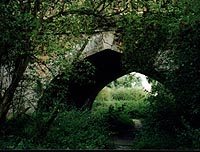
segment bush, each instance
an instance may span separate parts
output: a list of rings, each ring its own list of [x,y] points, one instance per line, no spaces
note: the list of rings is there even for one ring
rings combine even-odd
[[[37,136],[41,126],[45,123],[48,117],[46,114],[50,115],[49,113],[39,116],[30,116],[27,122],[28,117],[14,119],[9,122],[8,126],[10,126],[9,128],[5,128],[6,131],[3,136],[0,136],[0,149],[106,149],[113,148],[113,143],[109,139],[111,134],[108,130],[108,124],[105,122],[104,117],[98,117],[94,115],[88,111],[82,111],[74,109],[68,111],[60,111],[50,127],[48,131],[46,136]],[[37,119],[42,118],[39,120]]]
[[[153,130],[144,130],[138,134],[137,135],[133,143],[133,144],[132,148],[135,149],[176,149],[177,147],[176,143],[173,137],[168,135],[167,133],[158,131],[153,128],[151,129]]]
[[[109,89],[111,88],[106,87],[99,93],[93,105],[92,110],[92,111],[96,113],[99,111],[101,111],[108,112],[108,108],[111,106],[112,106],[116,109],[121,107],[123,105],[125,113],[130,114],[130,117],[135,118],[143,118],[147,116],[147,110],[149,106],[149,102],[144,99],[147,97],[147,94],[143,89],[139,88],[115,88]]]
[[[108,101],[112,99],[111,93],[111,89],[107,87],[104,87],[98,94],[96,98],[96,100],[103,101]]]
[[[38,129],[36,126],[37,123],[36,122],[34,118],[34,116],[30,116],[26,114],[23,114],[23,115],[16,117],[14,117],[7,121],[7,122],[4,127],[5,127],[4,129],[5,133],[0,136],[0,149],[41,149],[45,147],[43,147],[35,144],[33,140],[35,136],[37,133]]]
[[[178,146],[179,144],[179,149],[182,149],[186,150],[191,149],[199,150],[200,148],[200,130],[199,128],[195,128],[191,127],[189,123],[182,117],[181,119],[183,124],[184,124],[184,129],[180,130],[179,131],[177,136]]]
[[[112,88],[106,87],[102,89],[99,93],[96,98],[96,100],[102,101],[117,100],[132,100],[136,101],[140,100],[144,100],[145,96],[146,98],[147,92],[145,92],[142,88],[138,87],[134,88],[127,87],[127,88],[122,87],[116,88]]]
[[[148,109],[150,108],[150,105],[148,101],[144,100],[140,100],[136,101],[130,101],[126,102],[126,104],[125,108],[127,112],[128,112],[131,117],[131,118],[144,119],[148,117],[148,111],[149,113]]]
[[[143,92],[145,91],[139,88],[125,88],[122,87],[118,88],[113,88],[111,94],[113,100],[131,100],[136,101],[141,100],[145,98],[146,94],[147,93]]]
[[[93,113],[99,113],[104,114],[108,112],[110,106],[114,107],[116,109],[120,108],[123,104],[123,110],[122,112],[127,114],[132,118],[143,119],[147,117],[149,112],[148,110],[150,105],[148,101],[144,100],[133,101],[131,100],[125,100],[117,101],[119,100],[106,101],[102,101],[96,100],[93,105],[92,110]]]
[[[69,111],[60,113],[59,114],[53,125],[50,130],[47,136],[44,140],[44,144],[47,145],[46,149],[107,149],[112,148],[112,144],[109,140],[109,133],[107,130],[107,126],[108,126],[103,119],[98,118],[93,115],[88,111],[82,111],[73,110]]]
[[[165,88],[164,87],[162,84],[158,84],[153,90],[152,94],[147,98],[147,100],[149,103],[150,104],[148,109],[148,116],[146,120],[146,121],[151,129],[153,127],[162,130],[168,131],[169,133],[173,134],[178,126],[180,118],[179,120],[176,109],[176,103],[173,94]]]
[[[177,114],[176,107],[176,103],[174,97],[172,93],[166,89],[165,89],[163,85],[158,83],[157,85],[153,86],[153,91],[145,101],[149,103],[149,107],[148,105],[146,111],[148,113],[147,117],[145,119],[143,126],[143,130],[137,135],[135,140],[133,144],[133,148],[138,149],[178,149],[180,145],[179,141],[180,141],[181,138],[178,139],[177,136],[180,124],[180,119]]]
[[[109,129],[113,132],[117,134],[121,134],[125,133],[129,130],[135,129],[134,128],[134,124],[129,115],[124,109],[124,105],[122,105],[117,107],[111,106],[109,107],[107,115],[107,121],[109,124]]]
[[[160,128],[159,130],[156,128],[151,128],[150,130],[149,126],[143,126],[143,131],[138,133],[133,143],[132,149],[167,149],[186,150],[199,150],[200,148],[200,129],[195,129],[191,127],[188,123],[184,122],[185,126],[185,129],[181,129],[177,131],[172,135],[173,134],[169,134],[169,132],[164,129],[161,132]]]

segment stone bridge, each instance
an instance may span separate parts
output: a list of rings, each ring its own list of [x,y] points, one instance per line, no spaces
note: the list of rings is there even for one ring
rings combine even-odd
[[[124,67],[123,58],[123,53],[120,48],[120,47],[116,41],[115,32],[104,32],[91,38],[91,39],[83,51],[80,56],[80,61],[74,64],[74,70],[70,75],[69,79],[65,80],[65,75],[64,73],[54,78],[51,82],[49,88],[47,88],[41,100],[40,101],[46,106],[42,106],[42,109],[46,109],[55,102],[60,101],[72,105],[76,106],[78,108],[85,106],[90,109],[97,95],[101,89],[114,80],[118,78],[131,72],[138,72],[150,77],[160,82],[164,83],[165,77],[163,71],[175,69],[177,67],[169,67],[170,65],[168,60],[165,60],[165,63],[159,65],[159,61],[168,55],[158,54],[157,59],[152,65],[145,66],[145,68],[140,68],[144,65],[139,64],[127,69]],[[90,67],[94,67],[93,70],[88,70],[92,68]],[[147,56],[145,60],[149,60]]]
[[[191,63],[183,66],[179,64],[174,64],[173,54],[173,50],[166,50],[162,51],[156,50],[153,55],[146,50],[144,52],[136,51],[136,54],[130,54],[129,61],[131,58],[133,64],[127,66],[125,55],[125,52],[121,52],[120,45],[118,45],[114,32],[105,32],[91,38],[91,39],[81,54],[78,62],[73,63],[73,68],[66,73],[63,73],[54,78],[45,92],[39,103],[41,110],[49,110],[49,108],[57,102],[61,102],[67,105],[72,105],[78,108],[91,108],[94,101],[99,91],[109,83],[118,78],[131,72],[139,72],[160,82],[166,86],[175,95],[176,101],[181,103],[177,106],[177,110],[180,116],[184,114],[189,118],[187,119],[195,122],[199,121],[198,114],[190,114],[190,110],[189,106],[194,106],[189,104],[191,100],[198,105],[199,99],[200,82],[199,77],[200,71],[197,60],[191,61]],[[188,105],[181,105],[184,99],[184,103],[188,103]],[[142,55],[143,59],[137,59]],[[195,68],[197,72],[192,71]],[[150,61],[150,57],[154,59]]]

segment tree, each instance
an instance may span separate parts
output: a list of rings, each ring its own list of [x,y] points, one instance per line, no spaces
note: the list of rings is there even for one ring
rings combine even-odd
[[[2,32],[1,35],[1,52],[0,56],[1,60],[2,78],[7,72],[12,80],[6,86],[3,78],[1,82],[0,119],[3,123],[13,100],[14,93],[19,84],[28,65],[38,60],[38,55],[49,55],[55,62],[58,57],[59,72],[63,74],[66,69],[67,62],[64,61],[69,59],[69,55],[66,50],[70,50],[74,53],[76,49],[74,49],[77,44],[83,47],[83,41],[87,40],[91,35],[104,31],[116,31],[118,37],[119,45],[122,49],[124,53],[124,68],[126,68],[131,72],[136,71],[152,77],[159,77],[168,88],[173,91],[179,104],[180,111],[186,116],[192,117],[191,123],[198,119],[200,109],[197,105],[199,96],[199,69],[198,65],[199,55],[199,7],[199,0],[193,0],[189,3],[185,0],[181,1],[173,0],[139,0],[135,1],[123,0],[113,1],[115,0],[78,0],[74,1],[70,0],[41,1],[37,0],[33,1],[32,0],[20,1],[5,1],[1,2],[1,7],[2,11],[0,28]],[[192,104],[188,103],[192,97]],[[183,112],[188,108],[187,113]],[[190,108],[183,106],[189,105]]]
[[[162,79],[160,80],[167,88],[173,92],[176,97],[177,109],[179,116],[183,115],[194,126],[199,126],[195,123],[199,119],[198,115],[199,107],[197,98],[199,98],[199,79],[197,75],[199,75],[199,69],[197,61],[199,58],[199,12],[200,10],[195,6],[199,6],[199,1],[194,0],[189,3],[186,1],[147,1],[143,3],[143,10],[146,10],[140,15],[135,15],[131,13],[125,16],[122,21],[122,28],[124,31],[123,47],[125,56],[125,61],[127,68],[133,69],[136,71],[141,71],[149,73],[149,74],[157,72],[162,75]]]
[[[22,78],[30,59],[30,56],[33,52],[32,46],[30,38],[35,28],[34,21],[31,15],[24,13],[20,14],[19,12],[25,11],[25,8],[16,7],[18,6],[16,2],[11,2],[5,1],[5,3],[1,2],[1,11],[2,9],[1,18],[2,22],[1,23],[1,27],[0,27],[2,32],[1,35],[1,55],[0,53],[1,61],[1,74],[3,79],[1,80],[1,84],[0,111],[0,123],[1,123],[5,122],[6,116],[11,105],[14,95],[15,91],[18,86],[19,83]],[[4,76],[5,72],[10,79],[10,82],[5,82],[6,78],[4,78]],[[20,5],[23,6],[25,5]]]
[[[58,1],[47,1],[32,0],[24,1],[20,0],[16,1],[11,1],[7,0],[5,1],[1,1],[0,6],[2,11],[1,14],[1,21],[0,28],[2,32],[1,35],[1,52],[0,56],[1,60],[1,85],[0,108],[0,124],[4,123],[9,110],[13,102],[13,100],[16,90],[19,86],[20,81],[24,78],[24,74],[28,66],[29,65],[34,62],[39,62],[38,55],[46,55],[55,57],[59,56],[59,61],[61,68],[65,66],[65,62],[61,62],[67,59],[62,55],[66,55],[66,50],[71,50],[78,43],[88,38],[88,36],[97,32],[110,30],[110,26],[115,27],[115,22],[111,19],[125,10],[111,10],[112,6],[117,7],[116,2],[103,0],[91,1],[86,0],[74,1],[56,0]],[[67,43],[63,43],[63,41],[68,41]]]

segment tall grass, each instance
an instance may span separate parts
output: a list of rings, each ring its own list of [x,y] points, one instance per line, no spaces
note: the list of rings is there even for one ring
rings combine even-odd
[[[97,113],[98,112],[102,113],[103,112],[108,112],[109,107],[114,107],[114,109],[117,109],[123,105],[123,112],[131,116],[129,117],[136,118],[142,118],[146,116],[146,109],[148,108],[149,104],[150,103],[146,101],[147,93],[143,89],[139,87],[135,88],[122,88],[124,87],[116,88],[112,88],[105,87],[97,96],[92,108],[92,111]]]
[[[115,100],[120,100],[118,101],[125,100],[129,100],[133,101],[144,100],[145,96],[146,98],[147,92],[145,92],[143,88],[139,87],[132,88],[128,87],[127,88],[121,87],[114,88],[104,87],[99,93],[96,98],[96,100],[104,101]]]

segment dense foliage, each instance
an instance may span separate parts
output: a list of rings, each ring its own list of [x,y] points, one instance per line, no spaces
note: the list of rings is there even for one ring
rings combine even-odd
[[[180,149],[184,150],[193,149],[199,149],[199,143],[200,139],[199,128],[195,129],[189,123],[182,115],[181,119],[177,114],[176,108],[177,104],[175,101],[174,95],[160,83],[153,81],[153,87],[151,92],[147,94],[142,98],[131,98],[124,100],[119,100],[115,99],[112,95],[112,91],[116,89],[110,90],[104,89],[100,92],[95,101],[92,110],[94,114],[103,115],[108,119],[110,127],[109,129],[113,131],[113,133],[118,135],[123,134],[128,134],[133,137],[133,141],[131,149],[172,149],[176,150]],[[142,123],[142,130],[135,130],[132,119],[139,119]],[[143,90],[138,89],[129,93],[129,88],[123,88],[123,92],[132,94],[133,92],[137,94],[138,93],[140,94]],[[102,99],[102,94],[103,93],[103,98]],[[178,125],[182,124],[182,126]]]
[[[2,149],[109,149],[113,148],[113,144],[109,140],[110,134],[108,130],[108,125],[103,117],[97,117],[93,115],[88,111],[80,111],[76,109],[72,109],[68,111],[65,111],[60,110],[48,133],[44,136],[38,136],[38,130],[41,126],[41,123],[44,123],[48,118],[48,113],[44,116],[40,118],[27,115],[22,116],[16,120],[12,120],[8,121],[4,135],[0,137],[1,144],[0,147]]]
[[[194,0],[152,0],[122,0],[118,1],[112,0],[46,0],[42,1],[36,0],[1,0],[0,5],[0,118],[0,133],[1,149],[38,149],[42,148],[101,149],[112,147],[108,141],[106,124],[110,122],[115,127],[107,127],[112,130],[117,131],[133,127],[129,118],[136,117],[144,119],[144,129],[136,138],[133,148],[166,148],[199,149],[200,133],[199,129],[200,111],[199,101],[200,95],[199,63],[200,57],[200,0]],[[71,109],[66,105],[72,101],[66,97],[69,92],[67,86],[71,81],[85,85],[90,80],[88,76],[93,74],[94,67],[87,63],[79,64],[79,57],[91,36],[105,31],[115,31],[117,45],[123,52],[123,68],[130,72],[136,71],[145,74],[162,83],[165,86],[155,85],[155,90],[150,97],[140,90],[134,90],[118,88],[114,88],[109,92],[105,92],[96,104],[110,104],[99,101],[107,99],[122,100],[123,105],[110,106],[106,113],[106,117],[94,118],[89,114]],[[43,103],[46,107],[39,108],[39,103]],[[83,71],[76,71],[77,66],[81,67]],[[161,142],[165,138],[174,140]],[[58,138],[57,142],[53,143],[56,136]],[[54,86],[54,78],[58,78]],[[47,87],[52,91],[44,91]],[[55,91],[59,93],[53,98]],[[120,85],[128,87],[126,83]],[[130,99],[136,102],[125,101]],[[72,127],[76,127],[75,131]]]

